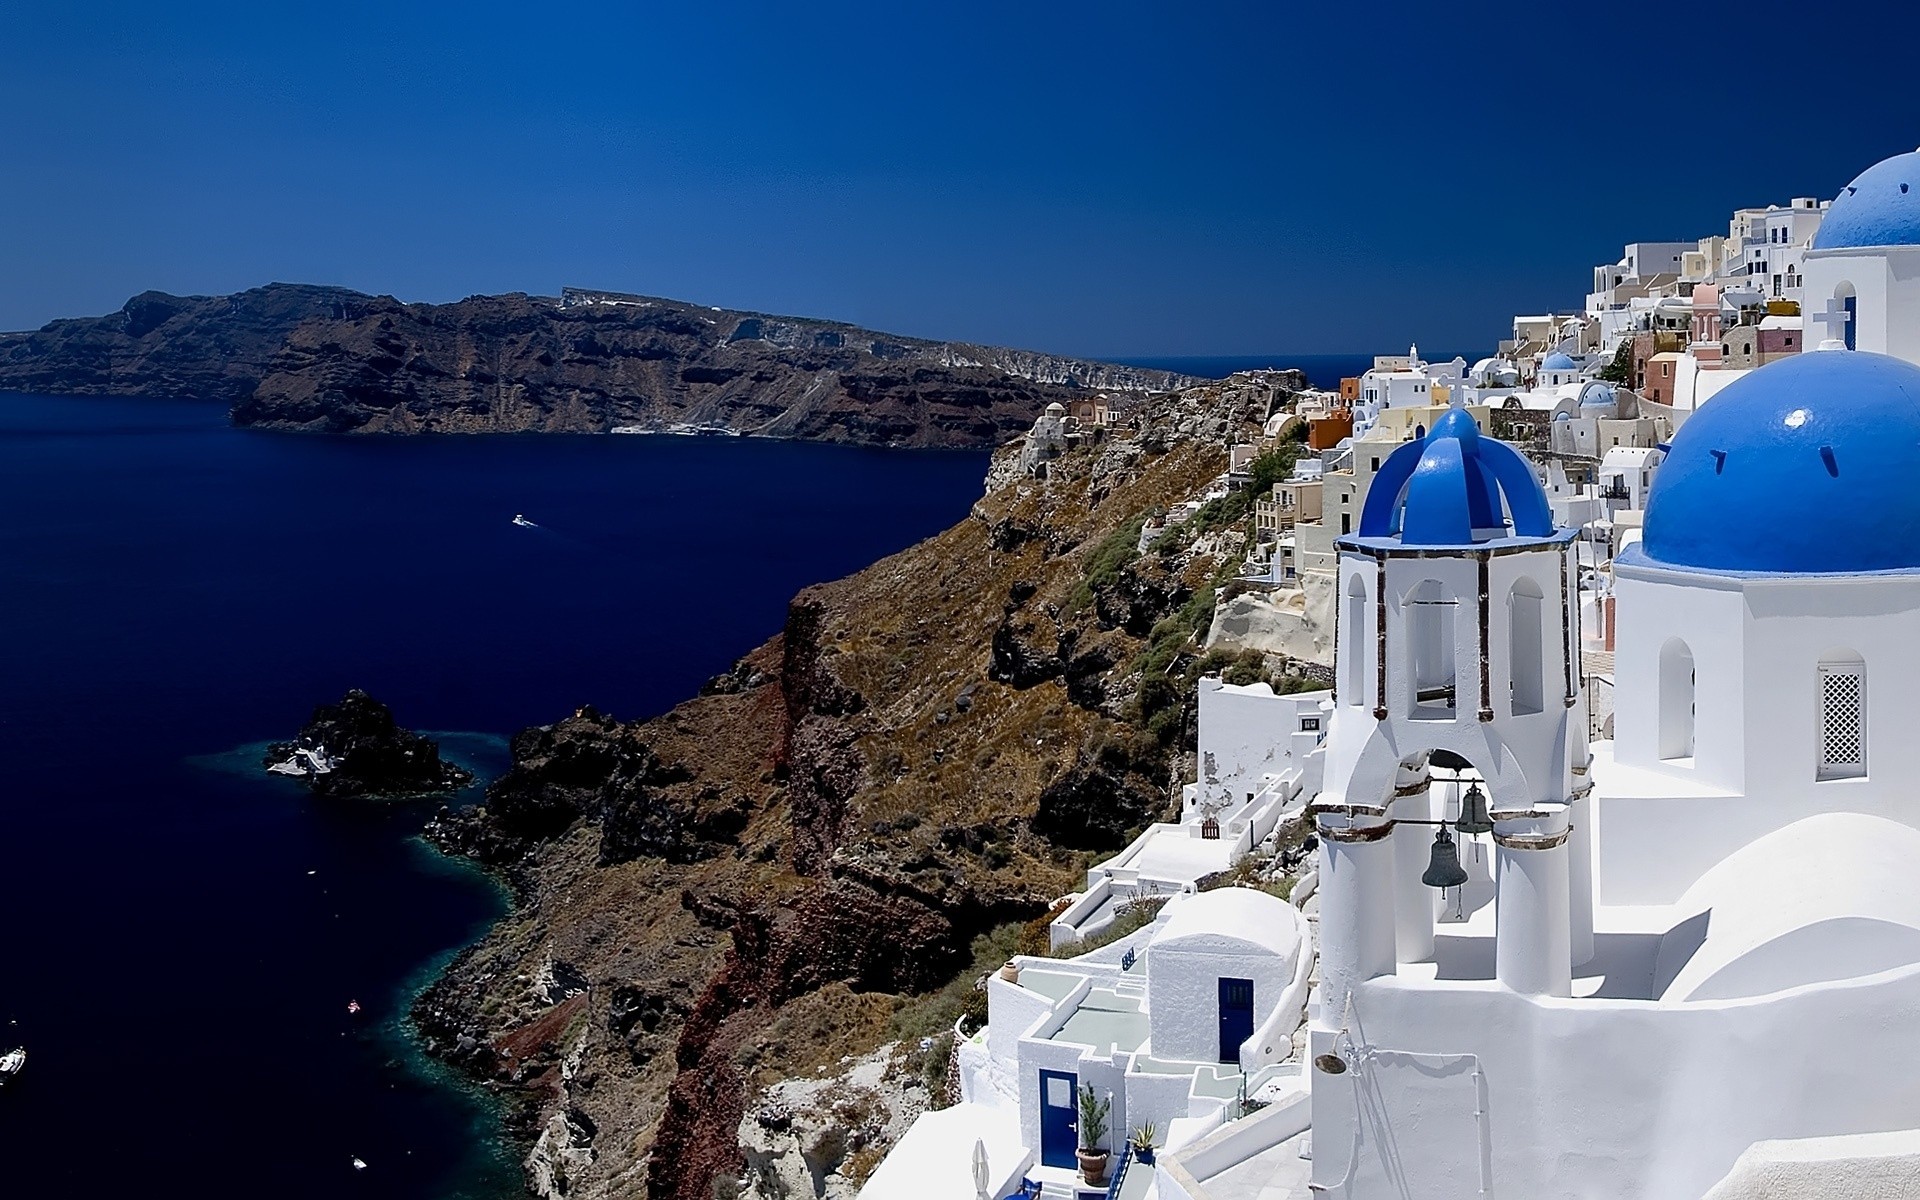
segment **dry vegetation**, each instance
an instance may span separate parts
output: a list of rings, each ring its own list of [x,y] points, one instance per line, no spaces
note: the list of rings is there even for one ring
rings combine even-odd
[[[936,1086],[945,1080],[945,1034],[963,1013],[981,1014],[976,980],[1015,952],[1043,952],[1053,899],[1080,886],[1088,863],[1170,810],[1192,738],[1192,681],[1202,667],[1264,675],[1265,663],[1199,653],[1215,585],[1238,564],[1224,537],[1246,515],[1219,509],[1137,555],[1140,521],[1193,495],[1225,466],[1224,437],[1250,416],[1166,404],[1137,441],[1096,446],[1055,461],[1046,479],[1018,481],[982,499],[968,519],[922,544],[796,599],[787,631],[671,714],[637,725],[562,723],[588,765],[615,753],[657,756],[659,769],[614,793],[556,754],[489,795],[489,810],[441,830],[443,843],[499,864],[519,885],[525,901],[423,1003],[423,1024],[449,1042],[461,1034],[519,1050],[510,1071],[480,1052],[465,1065],[528,1090],[528,1122],[562,1104],[588,1114],[597,1129],[594,1166],[573,1179],[574,1196],[636,1195],[702,1200],[739,1159],[732,1130],[765,1083],[818,1072],[897,1039],[897,1067]],[[582,1005],[588,1050],[569,1082],[551,1068],[560,1051],[514,1038],[546,1015],[518,983],[547,954],[568,962],[590,983]],[[612,829],[633,827],[638,806],[647,831],[672,830],[677,861],[609,854]],[[537,806],[568,796],[561,833],[513,836],[508,799]],[[874,1147],[851,1148],[848,1171],[870,1170]]]

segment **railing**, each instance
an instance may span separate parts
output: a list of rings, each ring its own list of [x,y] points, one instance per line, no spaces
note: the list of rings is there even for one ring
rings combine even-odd
[[[1106,1194],[1107,1200],[1117,1200],[1125,1173],[1133,1160],[1134,1148],[1131,1141],[1123,1142],[1123,1148],[1120,1156],[1111,1173]]]

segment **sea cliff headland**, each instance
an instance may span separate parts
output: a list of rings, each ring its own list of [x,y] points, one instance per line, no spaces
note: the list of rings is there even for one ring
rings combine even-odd
[[[0,391],[202,399],[226,402],[237,425],[293,431],[360,434],[699,431],[903,447],[986,449],[1025,429],[1045,406],[1106,391],[1160,393],[1194,381],[1170,373],[1039,353],[881,334],[843,323],[712,308],[668,299],[569,289],[560,298],[514,294],[472,297],[449,304],[412,304],[335,287],[276,283],[227,296],[206,297],[144,292],[105,316],[54,321],[37,331],[0,334]]]

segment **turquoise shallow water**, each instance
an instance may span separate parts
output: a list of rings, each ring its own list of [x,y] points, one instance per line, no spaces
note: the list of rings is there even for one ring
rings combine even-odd
[[[504,735],[591,703],[626,718],[662,711],[777,629],[797,588],[846,573],[960,519],[978,492],[984,455],[887,453],[737,439],[614,437],[353,440],[251,433],[227,428],[220,408],[188,403],[0,396],[0,1020],[0,1041],[29,1045],[28,1074],[0,1095],[0,1195],[486,1198],[517,1193],[518,1167],[500,1149],[491,1105],[417,1055],[404,1025],[408,999],[502,910],[503,896],[487,878],[433,853],[416,835],[438,802],[322,803],[293,782],[255,772],[260,744],[292,735],[316,704],[363,686],[414,728],[478,732],[444,735],[448,752],[491,776],[506,765]]]

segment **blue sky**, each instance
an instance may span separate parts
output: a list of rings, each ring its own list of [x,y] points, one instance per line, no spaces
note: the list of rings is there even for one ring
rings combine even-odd
[[[1576,304],[1592,264],[1618,256],[1621,243],[1722,233],[1733,206],[1835,194],[1860,168],[1920,143],[1920,89],[1804,4],[1608,11],[1591,5],[995,4],[75,4],[14,0],[0,8],[0,330],[111,310],[140,289],[224,293],[271,280],[324,281],[419,301],[578,284],[852,321],[891,331],[1105,356],[1304,353],[1491,346],[1513,312]],[[1876,44],[1912,46],[1920,21],[1887,6]]]

